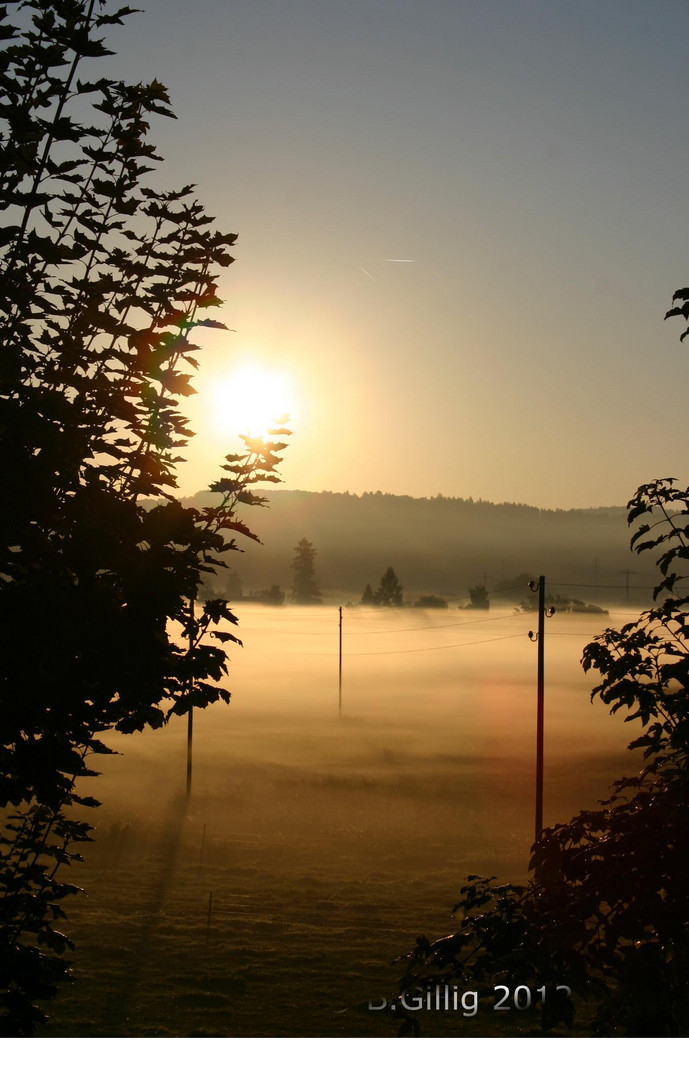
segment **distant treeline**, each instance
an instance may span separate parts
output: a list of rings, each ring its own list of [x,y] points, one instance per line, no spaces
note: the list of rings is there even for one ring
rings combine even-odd
[[[362,494],[273,490],[268,491],[269,509],[246,508],[246,522],[260,533],[262,546],[246,541],[245,553],[236,565],[245,592],[267,589],[274,585],[290,590],[295,543],[306,536],[317,551],[315,575],[326,600],[359,599],[367,582],[377,582],[387,567],[393,566],[404,588],[405,601],[413,602],[419,595],[433,593],[450,599],[467,597],[469,588],[484,584],[489,593],[501,583],[523,573],[546,576],[548,587],[588,601],[604,601],[606,607],[622,606],[627,600],[645,605],[651,599],[652,559],[630,554],[625,508],[616,507],[546,511],[529,505],[444,497],[417,498],[370,492]],[[210,497],[206,491],[186,501],[201,505]]]

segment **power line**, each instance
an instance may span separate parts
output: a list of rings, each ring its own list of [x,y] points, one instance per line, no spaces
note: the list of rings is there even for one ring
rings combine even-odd
[[[595,589],[600,592],[609,589],[627,589],[627,584],[598,584],[594,585],[585,583],[569,583],[549,582],[549,586],[564,588],[584,588]],[[632,589],[648,591],[654,588],[653,584],[645,585],[629,585],[628,588]]]
[[[399,650],[389,650],[369,652],[353,653],[348,653],[347,656],[357,656],[362,657],[382,655],[390,655],[404,653],[410,653],[426,651],[433,651],[465,647],[524,637],[524,632],[519,634],[503,635],[498,637],[448,645]]]
[[[416,632],[428,630],[442,629],[481,624],[488,622],[497,621],[514,618],[526,614],[523,612],[516,612],[501,616],[497,616],[476,620],[466,619],[456,622],[426,626],[364,631],[351,631],[348,636],[361,636],[371,634],[384,634],[404,632]]]
[[[534,611],[514,611],[507,615],[495,616],[479,619],[466,619],[440,624],[436,624],[414,627],[402,627],[371,630],[351,630],[347,632],[346,637],[363,636],[374,634],[391,634],[403,632],[417,632],[429,630],[441,630],[464,626],[473,626],[495,621],[500,621],[533,615]],[[286,627],[264,627],[248,626],[240,622],[238,628],[239,632],[245,631],[263,633],[276,633],[303,636],[331,636],[333,630],[297,630]],[[581,614],[606,615],[620,617],[627,617],[632,612],[628,611],[606,611],[586,613]],[[569,612],[558,612],[563,615]],[[570,614],[578,614],[576,611]]]
[[[509,591],[516,589],[524,589],[528,588],[528,583],[524,582],[520,582],[512,585],[504,586],[502,588],[498,588],[487,590],[488,595],[492,595]]]
[[[347,637],[362,636],[374,634],[388,634],[404,632],[416,632],[428,630],[440,630],[462,626],[472,626],[494,621],[500,621],[526,615],[532,613],[518,611],[507,615],[497,616],[474,620],[468,619],[442,624],[434,624],[429,626],[409,627],[375,630],[355,630],[347,632]],[[332,631],[305,631],[280,628],[267,628],[240,626],[240,629],[261,632],[286,633],[304,636],[331,636]]]
[[[523,632],[517,634],[503,635],[487,639],[436,646],[397,650],[389,650],[346,653],[346,657],[363,657],[385,655],[396,655],[407,653],[453,649],[490,643],[498,641],[520,638],[524,636]],[[314,652],[294,651],[288,655],[331,657],[331,652]]]

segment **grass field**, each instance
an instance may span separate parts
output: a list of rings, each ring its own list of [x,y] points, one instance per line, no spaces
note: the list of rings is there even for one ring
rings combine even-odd
[[[184,798],[186,725],[179,719],[165,730],[111,740],[121,755],[99,759],[103,774],[88,787],[104,803],[94,816],[96,842],[84,848],[86,862],[71,875],[86,892],[69,906],[75,979],[52,1004],[43,1036],[396,1037],[399,1021],[367,1006],[393,994],[400,971],[390,961],[413,947],[416,936],[452,933],[451,907],[467,873],[496,874],[503,879],[525,879],[533,827],[535,650],[525,635],[534,619],[496,611],[492,623],[455,612],[389,613],[378,620],[347,613],[342,717],[337,710],[336,612],[322,609],[307,613],[250,609],[243,613],[245,647],[232,664],[233,704],[208,710],[195,724],[193,796]],[[583,643],[611,620],[562,616],[547,643],[546,824],[561,820],[606,794],[610,780],[631,769],[625,749],[629,730],[587,699],[592,685],[577,664]],[[502,1015],[493,1012],[493,999],[482,995],[476,1017],[420,1012],[422,1037],[538,1034],[538,1009]]]

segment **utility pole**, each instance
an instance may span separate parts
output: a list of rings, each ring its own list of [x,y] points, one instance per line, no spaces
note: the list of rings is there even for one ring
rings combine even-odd
[[[339,693],[339,715],[341,718],[342,712],[342,649],[343,619],[342,608],[340,605],[339,610],[339,681],[338,685]]]
[[[190,670],[189,681],[189,689],[190,695],[188,711],[187,755],[186,795],[188,799],[191,795],[192,775],[192,749],[193,727],[193,706],[191,698],[191,692],[193,688],[193,682]],[[192,597],[189,601],[189,644],[188,653],[190,665],[191,663],[194,644],[193,622],[194,618],[194,602]]]
[[[636,571],[625,570],[619,572],[625,574],[625,602],[628,606],[630,602],[630,575],[636,575]]]
[[[544,742],[544,640],[545,618],[550,617],[555,613],[555,608],[549,608],[546,612],[545,603],[545,578],[541,574],[536,585],[532,580],[529,584],[530,590],[538,592],[538,630],[536,634],[529,632],[529,639],[537,641],[538,646],[537,669],[537,722],[536,755],[536,790],[535,813],[535,843],[541,842],[543,823]]]

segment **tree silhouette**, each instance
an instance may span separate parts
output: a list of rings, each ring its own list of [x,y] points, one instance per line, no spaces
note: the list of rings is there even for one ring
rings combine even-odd
[[[403,588],[398,579],[392,567],[389,567],[382,576],[379,586],[374,596],[375,604],[381,606],[402,606],[403,602]]]
[[[107,731],[131,732],[164,725],[172,714],[230,698],[218,681],[227,672],[226,642],[234,642],[237,619],[220,597],[189,603],[242,538],[257,539],[235,514],[238,503],[265,503],[248,488],[272,480],[284,443],[245,439],[245,449],[224,459],[222,478],[210,486],[220,496],[217,505],[201,509],[185,507],[172,495],[180,453],[191,435],[179,401],[193,392],[194,328],[224,326],[207,315],[218,306],[216,271],[230,264],[235,235],[218,232],[189,187],[160,193],[142,184],[158,157],[147,140],[150,116],[171,116],[167,93],[159,82],[131,85],[115,80],[80,81],[79,63],[110,54],[98,34],[131,12],[91,0],[28,0],[19,28],[1,7],[0,201],[6,220],[0,231],[0,328],[3,362],[0,378],[0,439],[3,494],[0,647],[4,668],[0,692],[0,804],[4,809],[0,843],[0,1035],[31,1034],[42,1014],[36,1002],[51,997],[69,965],[62,954],[72,944],[57,929],[65,897],[78,891],[56,873],[78,857],[72,846],[88,839],[89,826],[78,819],[78,808],[98,805],[79,784],[91,771],[92,755],[109,752],[100,737]]]
[[[375,601],[374,595],[371,587],[370,583],[367,583],[364,590],[360,603],[363,605],[374,605]]]
[[[304,538],[295,546],[295,557],[291,565],[294,572],[293,587],[291,591],[291,597],[294,602],[301,604],[316,604],[322,602],[321,595],[316,582],[314,567],[314,562],[317,552],[308,539]]]
[[[274,584],[270,588],[250,593],[245,599],[257,603],[273,606],[282,606],[285,601],[285,596],[284,592],[278,584]]]
[[[473,609],[486,610],[490,608],[490,599],[486,587],[482,585],[477,586],[469,589],[470,604],[468,606]]]

